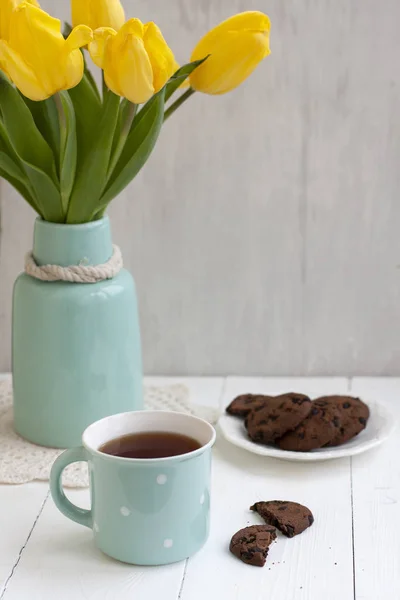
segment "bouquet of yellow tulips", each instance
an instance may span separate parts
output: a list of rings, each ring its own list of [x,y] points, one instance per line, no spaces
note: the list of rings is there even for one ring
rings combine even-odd
[[[31,206],[44,220],[61,223],[84,223],[101,218],[110,202],[134,179],[149,157],[155,145],[164,121],[196,91],[214,95],[228,92],[242,83],[269,52],[270,19],[261,12],[247,12],[231,17],[206,34],[193,51],[190,63],[180,67],[157,25],[152,22],[144,24],[138,19],[126,20],[120,0],[72,0],[72,28],[67,24],[62,35],[60,21],[43,11],[36,0],[0,0],[0,175],[16,188]],[[87,65],[85,54],[103,71],[103,88],[99,90]]]

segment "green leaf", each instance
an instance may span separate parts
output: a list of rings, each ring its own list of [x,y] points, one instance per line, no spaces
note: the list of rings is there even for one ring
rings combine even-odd
[[[21,179],[23,183],[26,183],[26,177],[17,164],[4,152],[0,151],[0,166],[2,170],[6,171],[13,177],[17,179]]]
[[[86,159],[90,154],[98,134],[98,130],[102,113],[102,105],[100,99],[94,92],[92,87],[85,76],[78,86],[69,90],[68,93],[73,103],[76,120],[77,142],[77,166],[76,176],[77,178],[80,174]]]
[[[10,142],[21,159],[30,163],[40,168],[53,177],[55,173],[54,157],[49,146],[36,126],[32,115],[29,109],[15,88],[10,84],[4,80],[0,79],[0,104],[3,116],[3,122],[8,134]]]
[[[9,183],[15,187],[34,209],[43,217],[42,211],[36,198],[35,193],[30,182],[22,162],[17,155],[9,141],[6,130],[2,121],[0,119],[0,147],[2,151],[1,154],[0,175],[6,179]]]
[[[30,164],[26,161],[21,161],[16,153],[12,151],[11,153],[6,149],[2,156],[1,175],[11,183],[23,196],[39,215],[47,221],[58,222],[63,222],[64,219],[61,204],[60,192],[47,174],[35,166]],[[14,169],[10,170],[12,162]]]
[[[32,194],[27,176],[23,173],[18,165],[6,154],[0,151],[0,175],[10,183],[21,194],[34,210],[42,216],[41,212]]]
[[[88,82],[91,86],[93,91],[97,97],[100,102],[101,102],[101,98],[99,89],[93,75],[87,65],[86,59],[83,50],[82,52],[84,59],[84,66],[85,64],[84,73],[84,78],[86,78]]]
[[[83,223],[91,220],[92,215],[97,212],[99,201],[106,183],[106,179],[112,147],[114,133],[118,118],[120,101],[120,97],[109,91],[106,97],[101,121],[97,123],[97,135],[91,146],[90,151],[85,158],[77,175],[71,196],[67,218],[67,223]]]
[[[174,93],[196,68],[202,64],[208,57],[208,56],[203,59],[192,62],[185,65],[180,68],[170,79],[166,84],[165,99],[165,103],[169,100]]]
[[[60,154],[60,130],[57,109],[54,97],[52,97],[44,101],[34,102],[21,95],[21,96],[28,107],[34,119],[36,126],[52,150],[57,168],[59,164]]]
[[[38,215],[44,218],[40,210],[35,204],[30,194],[27,190],[19,180],[15,179],[6,172],[2,170],[0,165],[0,177],[2,177],[12,185],[21,195],[28,203]]]
[[[5,127],[1,119],[0,120],[0,149],[3,155],[2,160],[3,165],[2,170],[6,172],[14,179],[18,179],[25,187],[30,198],[30,200],[34,201],[36,207],[39,205],[35,199],[35,194],[30,183],[22,162],[17,155],[9,141]],[[31,201],[28,203],[32,204]]]
[[[64,213],[67,214],[69,201],[70,196],[73,188],[76,170],[77,154],[76,122],[74,108],[71,98],[67,92],[59,92],[65,118],[64,125],[65,129],[62,138],[64,143],[60,150],[60,185],[61,197]]]
[[[106,190],[101,199],[100,206],[101,210],[132,181],[147,161],[156,143],[162,126],[164,113],[164,101],[165,87],[149,101],[140,112],[135,119],[123,151],[115,169],[108,183]]]
[[[64,27],[62,32],[64,39],[67,39],[68,35],[69,36],[73,29],[70,23],[66,22],[64,22]]]
[[[112,153],[117,146],[119,141],[122,128],[126,120],[132,105],[130,101],[125,98],[123,98],[120,104],[120,108],[119,112],[118,119],[114,134],[113,144]]]
[[[65,216],[62,209],[60,191],[56,186],[51,178],[42,170],[34,165],[24,162],[24,167],[26,171],[36,195],[43,217],[47,221],[57,223],[63,223],[65,219]]]
[[[3,122],[0,118],[0,148],[16,163],[22,165],[22,164],[16,153],[13,148],[8,138],[7,132]]]
[[[15,88],[4,79],[0,77],[0,102],[3,118],[3,123],[8,140],[21,162],[33,189],[42,215],[47,220],[54,222],[63,222],[64,218],[55,167],[54,157],[49,146],[36,126],[31,112]]]

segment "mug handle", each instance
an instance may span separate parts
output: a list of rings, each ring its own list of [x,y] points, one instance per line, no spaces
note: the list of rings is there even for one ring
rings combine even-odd
[[[64,492],[62,485],[62,474],[64,470],[69,464],[83,461],[87,461],[87,451],[82,447],[77,447],[65,451],[57,458],[52,467],[50,477],[50,489],[53,500],[60,512],[70,519],[78,523],[87,527],[92,528],[92,511],[81,508],[69,501]]]

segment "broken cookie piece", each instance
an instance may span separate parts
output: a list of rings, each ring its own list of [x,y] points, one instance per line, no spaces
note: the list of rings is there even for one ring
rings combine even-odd
[[[256,502],[250,509],[256,512],[265,520],[267,524],[271,525],[277,528],[286,536],[291,538],[301,533],[313,524],[314,518],[310,510],[306,507],[295,502],[285,501],[276,501],[263,502],[265,501]]]
[[[247,527],[238,531],[232,538],[230,544],[230,550],[234,555],[247,564],[261,567],[265,564],[270,544],[276,539],[276,531],[274,527],[267,525],[256,525]]]

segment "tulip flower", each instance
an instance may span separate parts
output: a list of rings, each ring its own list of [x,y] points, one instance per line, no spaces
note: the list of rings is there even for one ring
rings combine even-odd
[[[9,36],[9,27],[11,15],[14,9],[20,4],[21,4],[22,0],[1,0],[0,23],[0,39],[8,40]],[[40,7],[37,0],[26,0],[31,4],[37,7]]]
[[[110,27],[117,31],[122,27],[125,22],[125,15],[124,10],[119,0],[71,0],[72,12],[72,22],[74,27],[82,24],[88,26],[93,30],[103,27]]]
[[[228,92],[239,86],[254,70],[263,59],[270,54],[269,41],[270,21],[267,15],[256,11],[248,11],[236,15],[224,21],[205,35],[199,42],[192,53],[191,60],[193,61],[201,59],[209,55],[208,59],[193,72],[190,77],[190,85],[194,90],[208,94],[216,95]]]
[[[73,88],[82,80],[84,69],[83,58],[79,48],[86,46],[93,36],[92,31],[84,25],[75,28],[66,40],[61,36],[61,22],[25,0],[11,13],[9,41],[0,40],[0,65],[19,90],[28,98],[35,101],[44,100],[61,90]]]
[[[143,38],[145,48],[149,56],[153,71],[153,83],[155,92],[158,92],[167,82],[174,73],[179,69],[179,65],[176,61],[173,53],[167,44],[163,36],[161,31],[155,23],[150,22],[144,25],[144,33]]]
[[[91,56],[96,65],[104,70],[105,81],[110,90],[136,104],[144,103],[165,84],[178,67],[173,54],[166,43],[158,27],[153,22],[143,25],[139,19],[131,19],[125,23],[118,33],[111,28],[99,28],[94,33],[94,41],[88,46]]]

